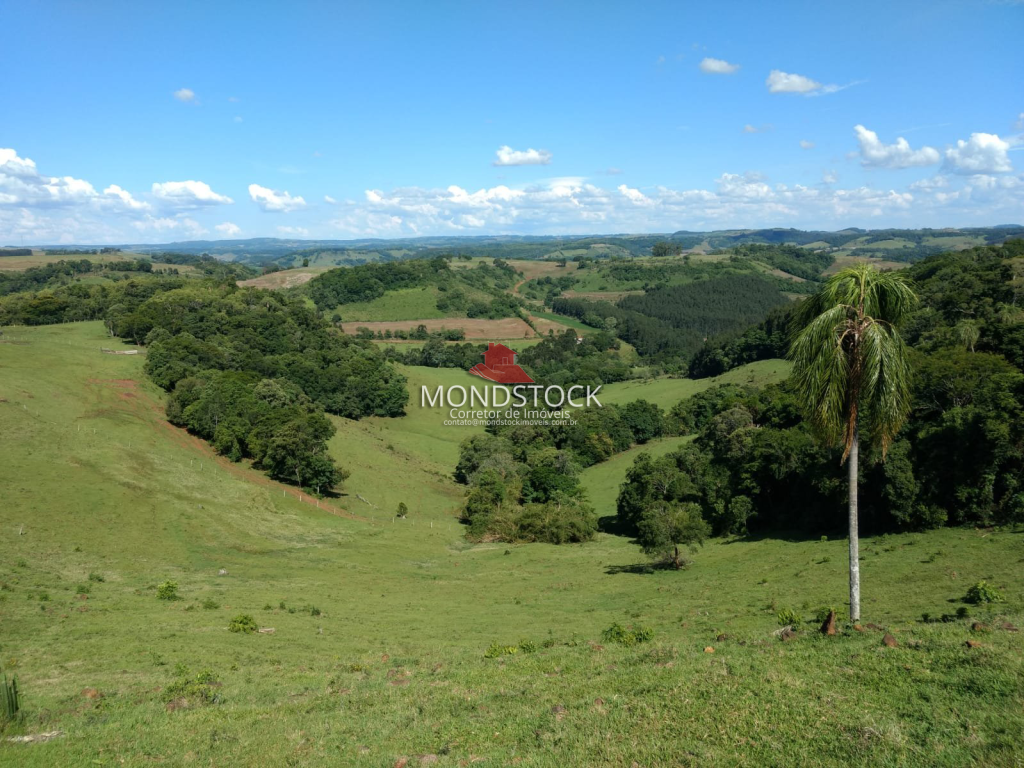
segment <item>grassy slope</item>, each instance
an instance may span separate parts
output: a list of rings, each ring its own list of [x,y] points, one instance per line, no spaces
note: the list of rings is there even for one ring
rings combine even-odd
[[[650,441],[644,445],[636,446],[622,453],[616,455],[607,461],[587,468],[581,474],[581,482],[586,490],[589,499],[600,517],[616,514],[616,502],[620,487],[638,454],[645,452],[654,457],[659,457],[669,453],[692,439],[690,436],[675,436]]]
[[[0,764],[9,765],[392,765],[402,756],[438,755],[437,765],[542,765],[916,765],[1011,764],[1022,757],[1022,636],[1001,631],[979,636],[983,647],[966,650],[967,624],[924,625],[914,621],[922,611],[951,612],[969,584],[986,577],[1007,591],[1000,612],[1022,623],[1021,534],[948,530],[863,541],[866,618],[888,626],[902,646],[887,650],[874,631],[778,643],[773,605],[803,612],[844,599],[843,541],[712,541],[686,573],[615,572],[642,560],[634,545],[609,535],[583,546],[467,546],[447,511],[462,490],[435,473],[450,471],[458,440],[475,428],[436,428],[440,414],[411,411],[407,420],[344,423],[331,448],[354,473],[338,506],[369,515],[358,521],[318,510],[245,469],[212,460],[205,446],[161,424],[158,392],[143,382],[140,358],[101,355],[97,347],[111,345],[96,323],[15,331],[28,344],[0,344],[0,598],[0,662],[23,682],[27,720],[7,733],[63,730],[63,737],[35,746],[0,743]],[[162,697],[179,664],[216,672],[218,704],[168,712]],[[601,643],[600,632],[614,621],[654,627],[655,643],[631,649]],[[555,643],[534,653],[484,660],[485,647],[524,638]],[[277,631],[272,636],[228,633],[228,619],[242,611]],[[409,519],[396,523],[382,510],[421,491]],[[180,582],[181,601],[158,601],[152,587],[170,577]],[[412,385],[465,374],[409,369]],[[87,601],[75,597],[78,583],[91,586]],[[97,687],[103,698],[84,698],[85,687]],[[354,498],[356,492],[378,505],[377,511]],[[198,607],[208,597],[220,607]]]
[[[622,404],[639,399],[645,399],[667,409],[684,399],[717,384],[729,383],[761,386],[781,381],[787,376],[791,366],[786,360],[766,360],[742,366],[717,377],[696,380],[665,377],[648,380],[635,380],[604,385],[598,397],[602,404]]]
[[[446,313],[437,309],[436,304],[438,293],[433,286],[420,287],[390,291],[380,298],[371,301],[346,304],[331,310],[340,314],[345,322],[368,321],[402,321],[445,317]]]

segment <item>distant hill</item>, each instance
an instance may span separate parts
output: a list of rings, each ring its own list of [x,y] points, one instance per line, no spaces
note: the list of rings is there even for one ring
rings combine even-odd
[[[194,254],[206,253],[221,260],[242,261],[258,264],[274,262],[284,267],[301,266],[306,259],[310,266],[332,267],[410,259],[441,252],[506,259],[572,258],[579,256],[597,258],[647,256],[656,242],[670,241],[684,250],[703,251],[724,249],[750,243],[797,245],[817,249],[831,249],[836,255],[883,256],[894,250],[902,251],[901,261],[917,260],[932,253],[987,244],[998,244],[1012,237],[1024,237],[1024,225],[1005,224],[986,228],[906,229],[867,230],[853,227],[833,232],[782,228],[641,234],[617,234],[574,236],[522,236],[518,235],[446,236],[387,239],[312,240],[271,238],[178,241],[158,244],[119,244],[122,250],[145,254],[175,253]],[[93,249],[97,246],[39,246],[39,248]]]

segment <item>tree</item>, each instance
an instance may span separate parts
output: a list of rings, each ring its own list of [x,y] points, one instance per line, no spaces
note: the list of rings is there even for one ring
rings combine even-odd
[[[883,456],[909,414],[911,406],[910,369],[907,350],[897,328],[916,303],[916,296],[901,274],[881,272],[866,263],[844,269],[829,279],[820,291],[798,308],[794,326],[796,330],[789,353],[794,365],[793,377],[805,400],[809,420],[824,442],[844,447],[842,461],[848,462],[848,501],[850,577],[850,618],[856,622],[860,617],[860,588],[858,522],[858,466],[860,435],[863,428],[870,442],[880,446]]]
[[[710,527],[702,516],[700,506],[692,501],[682,503],[658,501],[645,508],[639,521],[637,541],[646,553],[669,563],[677,570],[681,569],[685,563],[678,550],[681,545],[690,547],[691,551],[705,540],[710,533]]]
[[[406,518],[408,513],[408,506],[403,502],[399,502],[396,512],[396,517],[401,518]]]

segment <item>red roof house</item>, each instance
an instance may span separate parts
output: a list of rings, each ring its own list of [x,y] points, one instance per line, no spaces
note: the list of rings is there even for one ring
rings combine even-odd
[[[484,354],[485,362],[471,368],[469,373],[496,383],[533,383],[533,379],[517,364],[517,356],[515,352],[503,344],[490,342]]]

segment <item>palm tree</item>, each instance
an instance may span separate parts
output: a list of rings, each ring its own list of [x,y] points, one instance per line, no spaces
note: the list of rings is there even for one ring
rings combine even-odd
[[[819,292],[805,301],[797,310],[794,335],[789,354],[794,363],[794,378],[805,399],[810,422],[825,442],[844,447],[842,461],[848,461],[849,505],[850,617],[853,622],[860,619],[860,588],[858,523],[858,466],[860,437],[862,429],[872,443],[881,446],[883,456],[910,411],[910,370],[906,347],[896,328],[916,303],[916,296],[900,273],[881,272],[866,263],[846,268],[829,279]]]

